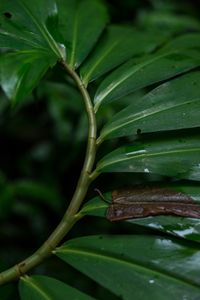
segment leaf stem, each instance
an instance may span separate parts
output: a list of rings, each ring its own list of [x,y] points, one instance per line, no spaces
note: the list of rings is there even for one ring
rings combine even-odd
[[[73,226],[80,218],[77,214],[82,203],[86,195],[89,186],[93,179],[91,176],[96,154],[96,119],[90,97],[84,85],[79,77],[76,72],[69,67],[63,60],[61,63],[64,68],[69,75],[73,78],[77,85],[82,95],[84,101],[87,114],[88,118],[88,140],[86,154],[84,163],[79,179],[77,186],[72,199],[69,206],[60,223],[40,248],[34,253],[23,261],[17,264],[4,272],[0,273],[0,285],[4,284],[17,279],[26,273],[34,267],[38,265],[43,262],[43,260],[52,255],[52,252],[56,247],[62,240],[70,230]]]

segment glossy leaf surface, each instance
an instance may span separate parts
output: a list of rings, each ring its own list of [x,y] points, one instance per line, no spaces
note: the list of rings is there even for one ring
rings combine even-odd
[[[152,51],[166,39],[161,35],[155,35],[155,32],[139,31],[131,27],[123,26],[111,25],[106,31],[101,39],[100,39],[93,52],[86,61],[81,69],[81,75],[85,83],[92,81],[134,56],[144,53],[148,53]]]
[[[67,61],[70,66],[76,68],[79,66],[89,53],[94,46],[105,26],[108,20],[107,12],[105,7],[100,0],[58,0],[59,18],[59,27],[61,32],[64,39],[64,42],[67,48]]]
[[[54,0],[37,0],[33,2],[25,0],[2,0],[0,6],[0,21],[1,25],[0,34],[0,47],[13,49],[17,50],[26,49],[41,49],[48,51],[48,55],[52,55],[58,57],[62,57],[63,55],[59,44],[54,39],[51,33],[48,29],[48,26],[51,27],[56,24],[54,21],[57,16],[57,9],[56,4]]]
[[[172,297],[177,300],[182,299],[191,299],[198,300],[200,291],[200,268],[199,257],[200,253],[199,248],[185,243],[181,243],[174,239],[166,239],[162,237],[125,235],[121,236],[116,235],[114,236],[93,236],[74,239],[66,243],[56,250],[56,255],[117,295],[127,300],[138,299],[168,299]],[[161,293],[161,289],[166,292]]]
[[[100,140],[110,138],[130,135],[137,134],[138,129],[143,133],[150,132],[154,132],[168,130],[172,130],[196,127],[200,126],[200,120],[199,116],[200,106],[200,97],[199,93],[200,87],[200,72],[192,72],[163,84],[141,98],[133,99],[133,103],[113,117],[110,122],[106,125],[101,134]]]
[[[32,92],[32,91],[37,85],[40,80],[46,72],[56,61],[50,57],[46,56],[46,52],[34,50],[24,51],[6,54],[3,54],[0,58],[0,82],[4,91],[9,98],[13,99],[15,103],[22,101],[26,96]]]
[[[0,32],[0,47],[12,50],[18,50],[14,53],[2,55],[0,60],[1,84],[3,89],[8,97],[14,100],[16,103],[21,101],[31,93],[47,70],[56,63],[59,58],[65,58],[65,54],[60,43],[57,24],[55,21],[58,13],[55,1],[51,0],[45,1],[36,1],[32,2],[24,0],[8,1],[2,0],[0,6],[0,21],[1,25]]]
[[[132,146],[122,147],[112,152],[102,159],[97,166],[97,172],[137,172],[158,174],[162,175],[195,180],[200,180],[200,141],[199,136],[194,136],[196,137],[166,139],[164,140],[153,140],[147,143],[137,143]]]
[[[147,218],[137,219],[128,220],[127,222],[140,225],[160,231],[190,240],[200,242],[200,219],[187,218],[168,216],[158,216],[156,217],[151,217]],[[192,198],[196,203],[200,203],[200,188],[199,184],[185,183],[179,184],[177,183],[170,185],[170,189],[171,188],[178,192],[182,192]]]
[[[54,300],[73,299],[88,300],[92,300],[93,298],[66,284],[62,282],[52,278],[44,276],[33,276],[31,277],[22,277],[19,284],[19,290],[21,299],[24,300],[30,299],[33,300]]]
[[[98,89],[94,100],[96,109],[103,103],[110,102],[129,94],[135,91],[150,85],[154,83],[162,81],[170,78],[176,75],[183,73],[200,65],[199,51],[193,50],[188,50],[176,51],[170,50],[163,53],[158,53],[142,59],[136,63],[134,59],[129,61],[114,71],[103,81]]]

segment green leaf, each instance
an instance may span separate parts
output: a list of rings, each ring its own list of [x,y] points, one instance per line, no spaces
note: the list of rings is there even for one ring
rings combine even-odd
[[[153,217],[141,218],[135,218],[119,222],[124,222],[138,225],[153,229],[189,240],[200,242],[200,224],[199,219],[174,216],[151,216]],[[200,188],[199,184],[188,182],[167,184],[159,183],[155,183],[155,187],[156,186],[172,189],[177,192],[180,192],[187,195],[191,198],[197,203],[200,203]],[[95,197],[84,205],[82,209],[79,213],[80,217],[88,215],[100,217],[106,217],[107,210],[109,205],[110,204],[105,202],[99,197]],[[112,199],[111,193],[107,193],[103,195],[108,201]]]
[[[59,43],[60,41],[54,39],[53,35],[57,38],[59,37],[58,28],[56,22],[58,11],[54,0],[37,0],[33,2],[24,0],[17,0],[13,2],[12,0],[3,0],[0,4],[0,21],[1,25],[0,32],[0,47],[12,50],[19,51],[8,55],[2,55],[0,62],[1,82],[3,89],[9,98],[12,98],[15,102],[19,102],[29,95],[36,86],[49,67],[54,66],[58,59],[65,58],[65,54],[63,50],[63,46]]]
[[[200,140],[199,136],[193,136],[195,137],[179,138],[179,137],[161,140],[154,140],[144,143],[136,143],[132,146],[122,147],[112,152],[103,158],[97,165],[97,172],[137,172],[158,174],[162,175],[195,180],[200,180],[200,166],[199,162],[200,152]]]
[[[82,217],[88,215],[101,217],[105,217],[106,216],[106,212],[108,208],[109,203],[108,203],[102,199],[100,198],[102,197],[98,196],[94,198],[86,203],[81,210],[77,215],[78,217]],[[111,193],[108,193],[104,194],[105,199],[108,199],[108,201],[111,201],[112,197]]]
[[[111,73],[101,84],[96,93],[94,101],[96,111],[103,101],[103,103],[110,102],[137,90],[143,88],[152,84],[158,82],[165,80],[194,68],[200,65],[200,60],[199,51],[191,50],[187,50],[178,51],[174,50],[170,50],[163,53],[157,53],[142,59],[136,65],[135,58],[129,61]]]
[[[144,53],[148,53],[154,50],[156,46],[160,45],[166,38],[161,35],[155,35],[155,32],[139,31],[131,27],[112,25],[107,30],[102,37],[98,43],[95,49],[83,65],[81,69],[81,75],[83,80],[86,85],[91,81],[92,81],[134,56]]]
[[[76,68],[80,65],[89,53],[94,46],[105,26],[108,20],[108,17],[106,9],[102,2],[98,0],[58,0],[59,18],[59,27],[62,33],[65,42],[64,42],[67,47],[67,61],[70,66]]]
[[[1,25],[0,32],[0,47],[13,49],[17,50],[26,49],[26,50],[35,48],[36,49],[41,49],[48,51],[49,56],[54,56],[58,58],[63,57],[63,53],[60,47],[59,43],[56,42],[48,29],[48,28],[57,16],[57,9],[56,4],[54,0],[37,0],[33,2],[24,0],[2,0],[0,4],[0,21]]]
[[[34,276],[30,277],[26,276],[27,277],[21,277],[21,279],[19,285],[20,296],[22,300],[28,300],[26,299],[37,300],[56,300],[71,299],[88,300],[92,300],[93,298],[66,284],[62,282],[52,278],[44,276]]]
[[[170,216],[164,216],[160,215],[162,216],[151,217],[138,219],[132,219],[125,221],[134,225],[135,224],[146,227],[147,228],[154,229],[158,231],[173,235],[178,237],[193,241],[200,243],[200,232],[199,219],[185,218]]]
[[[37,85],[40,80],[49,68],[49,67],[54,65],[56,61],[51,57],[47,56],[45,51],[31,50],[25,50],[13,53],[3,54],[0,58],[0,82],[4,91],[8,97],[12,99],[16,103],[20,102],[32,92],[32,91]]]
[[[133,103],[113,117],[107,125],[103,129],[99,141],[110,138],[132,135],[137,133],[138,129],[143,133],[186,128],[191,128],[200,126],[200,120],[199,116],[200,106],[200,97],[199,93],[200,87],[200,72],[193,72],[162,84],[141,98],[133,99]]]
[[[77,269],[108,289],[118,296],[126,300],[136,299],[140,300],[152,299],[167,300],[172,298],[176,300],[183,299],[199,299],[200,287],[200,269],[199,248],[186,243],[182,243],[174,239],[166,239],[162,237],[125,235],[121,236],[107,236],[92,236],[79,238],[69,241],[56,250],[56,255]]]
[[[200,38],[200,34],[198,33],[191,33],[187,34],[181,35],[174,39],[173,39],[166,44],[159,52],[162,53],[166,52],[168,50],[176,50],[189,49],[193,49],[198,51],[200,50],[200,46],[199,42]]]

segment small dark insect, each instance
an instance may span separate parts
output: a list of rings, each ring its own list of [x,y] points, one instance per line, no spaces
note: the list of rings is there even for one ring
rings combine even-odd
[[[11,19],[12,18],[12,14],[10,12],[6,12],[3,14],[6,18]]]
[[[109,207],[107,211],[107,220],[114,221],[123,220],[137,218],[142,218],[150,216],[163,215],[172,215],[195,218],[200,218],[200,204],[195,203],[193,199],[185,194],[167,188],[151,187],[139,187],[123,190],[119,190],[113,191],[112,196],[112,202]]]

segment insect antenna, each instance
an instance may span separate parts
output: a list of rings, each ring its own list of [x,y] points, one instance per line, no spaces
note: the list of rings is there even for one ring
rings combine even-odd
[[[105,198],[99,189],[95,188],[94,191],[97,192],[102,200],[107,203],[110,204],[110,201],[106,199]]]

